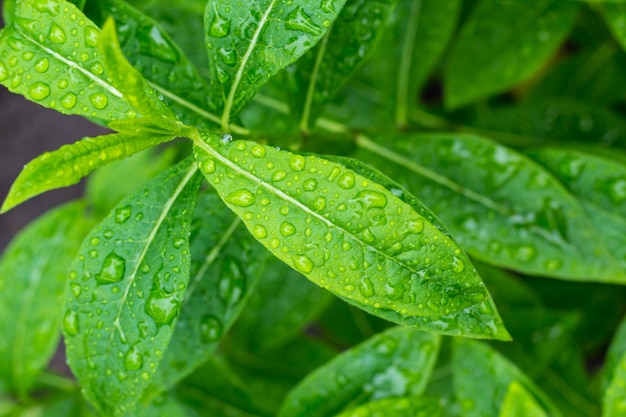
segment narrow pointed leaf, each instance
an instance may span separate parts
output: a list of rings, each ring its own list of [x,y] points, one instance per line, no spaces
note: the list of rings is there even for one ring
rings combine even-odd
[[[548,417],[548,413],[540,406],[535,398],[521,384],[514,380],[509,386],[505,395],[502,406],[500,410],[499,417]]]
[[[118,23],[116,27],[122,51],[126,58],[143,76],[182,122],[188,125],[210,127],[219,122],[219,118],[211,113],[217,109],[206,83],[189,60],[158,22],[122,1],[115,0],[97,1],[96,5],[103,17],[112,16]],[[181,26],[180,31],[189,30],[187,26]],[[187,20],[181,20],[182,25],[188,25]],[[203,42],[197,38],[200,48]],[[172,9],[172,4],[168,4],[168,9]],[[119,73],[124,76],[124,72]]]
[[[104,415],[120,416],[131,410],[152,378],[172,335],[189,277],[189,230],[199,178],[196,174],[197,169],[186,160],[160,175],[122,201],[86,238],[70,273],[70,282],[66,296],[66,310],[64,320],[64,333],[69,364],[80,383],[87,399]]]
[[[17,1],[14,24],[0,31],[0,82],[11,91],[21,94],[30,100],[63,113],[94,117],[107,121],[125,119],[133,117],[137,114],[120,91],[114,87],[103,65],[102,59],[96,47],[101,30],[92,22],[73,4],[64,0]]]
[[[451,239],[404,202],[386,189],[339,164],[314,156],[305,157],[247,141],[223,143],[219,136],[203,134],[195,139],[195,154],[202,171],[226,203],[244,222],[253,235],[277,257],[317,284],[363,309],[388,320],[444,333],[486,338],[508,338],[489,295],[469,260]]]
[[[518,383],[545,412],[547,416],[560,417],[561,413],[552,403],[549,398],[536,387],[534,383],[513,364],[484,343],[456,338],[454,346],[452,364],[454,376],[454,384],[456,396],[462,408],[463,417],[504,416],[501,412],[507,391],[512,383]]]
[[[605,19],[615,38],[625,51],[626,49],[626,4],[612,3],[607,3],[602,5]]]
[[[297,114],[302,116],[303,127],[307,128],[309,124],[313,125],[314,118],[322,111],[323,105],[332,99],[362,64],[367,60],[383,33],[388,20],[398,0],[377,0],[373,1],[347,0],[339,15],[320,42],[300,59],[296,63],[292,69],[294,80],[298,86],[293,107]]]
[[[85,138],[73,144],[63,146],[56,151],[44,153],[27,164],[13,184],[0,212],[5,212],[19,204],[37,195],[50,190],[75,184],[94,170],[111,162],[125,158],[145,149],[174,138],[170,136],[158,136],[138,137],[121,134],[111,134],[92,138]]]
[[[262,272],[267,252],[247,231],[238,218],[224,206],[215,192],[212,190],[201,195],[193,219],[191,241],[191,275],[190,282],[172,340],[150,387],[145,394],[150,396],[157,392],[170,388],[204,362],[213,354],[215,348],[238,317],[246,303],[250,294],[254,292],[259,278]]]
[[[338,414],[347,408],[368,402],[391,397],[418,396],[423,392],[437,357],[440,341],[438,336],[405,327],[394,327],[339,355],[331,361],[310,374],[291,391],[285,400],[278,416],[283,417],[301,416],[322,417]]]
[[[444,72],[445,92],[445,101],[448,108],[457,108],[507,90],[528,78],[542,66],[558,48],[565,39],[575,22],[580,5],[575,2],[555,0],[513,0],[505,2],[484,0],[479,2],[466,22],[452,47]]]
[[[429,398],[419,397],[408,397],[403,398],[390,398],[368,403],[337,415],[336,417],[386,417],[390,416],[399,417],[438,417],[442,415],[442,410],[437,400]]]
[[[7,386],[21,395],[26,394],[38,373],[44,369],[56,349],[60,334],[60,326],[64,311],[62,307],[68,267],[90,225],[88,218],[84,216],[84,202],[74,202],[54,209],[32,223],[15,238],[0,259],[0,335],[0,376]]]
[[[589,213],[591,219],[619,263],[622,271],[626,271],[626,165],[604,157],[595,156],[587,153],[564,149],[547,149],[530,150],[529,155],[553,173],[568,189],[572,194],[578,198]],[[620,282],[626,283],[626,279]]]
[[[572,280],[587,280],[611,282],[624,282],[626,272],[621,269],[613,254],[609,252],[583,207],[547,170],[521,154],[483,138],[464,134],[427,134],[386,137],[385,141],[394,145],[383,146],[361,136],[357,144],[366,151],[356,154],[363,160],[377,166],[419,196],[445,223],[461,247],[474,257],[488,263],[528,273]]]
[[[242,107],[276,72],[294,62],[320,40],[345,3],[345,0],[321,0],[311,1],[297,0],[290,2],[275,0],[261,0],[250,3],[219,0],[207,3],[205,14],[205,26],[212,95],[218,100],[222,110],[222,125],[238,112]]]

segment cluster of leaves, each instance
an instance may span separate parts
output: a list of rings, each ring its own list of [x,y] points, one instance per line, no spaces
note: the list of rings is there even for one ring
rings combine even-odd
[[[626,141],[626,54],[626,1],[587,2],[568,0],[279,0],[233,1],[4,0],[5,27],[0,33],[0,82],[10,90],[61,113],[81,115],[112,129],[112,134],[82,140],[36,158],[24,168],[5,199],[3,212],[46,190],[75,184],[90,173],[85,198],[56,208],[24,229],[0,259],[0,414],[62,416],[470,416],[620,416],[626,414],[626,324],[619,326],[626,298],[626,159],[619,149]],[[62,334],[74,380],[44,371]]]

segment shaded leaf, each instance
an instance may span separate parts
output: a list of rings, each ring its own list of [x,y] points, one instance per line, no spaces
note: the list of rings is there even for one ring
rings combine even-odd
[[[469,260],[450,238],[425,219],[411,207],[383,187],[336,163],[313,156],[305,157],[247,141],[223,143],[218,136],[204,134],[194,139],[196,157],[203,173],[227,204],[244,222],[253,235],[277,257],[317,284],[363,309],[388,320],[438,332],[484,338],[508,338],[489,295]]]
[[[626,4],[615,2],[610,3],[608,2],[602,6],[605,19],[608,25],[616,39],[625,51],[626,49]]]
[[[231,1],[219,0],[207,4],[205,15],[205,32],[209,59],[211,96],[214,96],[223,110],[221,120],[223,129],[227,126],[228,122],[271,76],[296,60],[320,40],[345,3],[345,0],[322,0],[314,2],[298,0],[291,3],[280,2],[276,0],[260,0],[253,3],[232,3]]]
[[[8,387],[23,397],[31,387],[37,374],[44,369],[55,351],[60,335],[60,326],[64,311],[62,305],[68,269],[68,265],[76,254],[81,242],[91,223],[84,213],[84,202],[73,202],[54,209],[32,223],[15,237],[0,259],[0,335],[0,375]]]
[[[541,407],[533,396],[521,384],[516,381],[512,381],[508,388],[500,410],[499,417],[547,417],[548,415],[545,410]]]
[[[623,416],[626,412],[626,355],[622,355],[613,372],[613,376],[611,382],[604,392],[603,400],[602,402],[603,408],[602,417],[616,417]]]
[[[457,108],[506,90],[531,76],[557,49],[567,36],[575,22],[579,6],[576,2],[553,0],[513,0],[505,2],[496,2],[489,0],[480,1],[462,28],[452,47],[444,72],[446,107]]]
[[[66,310],[64,320],[64,333],[67,349],[68,362],[74,374],[80,382],[86,397],[102,413],[108,415],[122,415],[130,411],[153,376],[172,335],[189,277],[189,229],[199,177],[195,175],[197,169],[186,160],[160,175],[126,198],[85,239],[70,273],[70,283],[66,296]]]
[[[107,121],[125,119],[135,117],[136,113],[126,101],[121,92],[113,86],[96,47],[101,30],[96,26],[73,4],[63,0],[17,1],[13,25],[4,28],[0,34],[0,82],[13,92],[18,93],[39,104],[56,110],[62,113],[96,117]]]
[[[27,164],[13,184],[0,211],[2,213],[31,198],[46,191],[75,184],[94,170],[111,162],[123,159],[145,149],[174,138],[170,136],[162,136],[158,135],[139,137],[122,134],[110,134],[93,138],[85,138],[73,144],[65,145],[55,151],[42,154]]]
[[[430,398],[408,397],[402,398],[390,398],[368,403],[337,415],[337,417],[385,417],[389,416],[400,417],[440,417],[442,411],[438,401]]]
[[[368,151],[356,154],[363,160],[381,168],[410,190],[419,191],[419,196],[445,223],[461,247],[481,261],[527,273],[573,280],[593,280],[607,282],[624,282],[625,273],[605,247],[587,215],[576,199],[545,169],[517,152],[477,136],[462,134],[426,134],[389,137],[383,139],[392,145],[382,146],[364,137],[358,139],[357,144]]]
[[[614,379],[614,376],[619,367],[622,360],[626,355],[626,319],[621,322],[614,334],[606,356],[602,373],[602,389],[605,391]]]
[[[289,393],[278,416],[282,417],[306,415],[310,417],[334,415],[349,407],[390,397],[416,396],[422,393],[429,378],[437,356],[440,340],[438,336],[404,327],[395,327],[372,338],[360,345],[344,352],[309,375]]]

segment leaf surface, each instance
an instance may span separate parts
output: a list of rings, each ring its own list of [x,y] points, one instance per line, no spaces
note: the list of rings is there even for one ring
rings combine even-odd
[[[521,384],[516,381],[512,381],[508,388],[500,410],[499,417],[547,417],[548,415],[544,409],[540,406],[535,398]]]
[[[17,2],[14,23],[0,32],[0,82],[13,92],[23,95],[30,100],[63,113],[94,117],[107,121],[125,119],[135,117],[136,113],[130,104],[126,102],[121,92],[113,86],[109,74],[105,69],[97,47],[100,29],[92,22],[72,3],[62,0],[37,0]]]
[[[573,280],[590,280],[610,282],[624,282],[624,275],[615,258],[606,248],[583,207],[548,171],[521,154],[483,138],[465,134],[423,134],[386,137],[385,142],[393,144],[386,147],[361,136],[357,144],[368,151],[356,154],[363,160],[379,167],[421,198],[445,223],[461,247],[481,261],[527,273]]]
[[[516,383],[522,387],[544,411],[547,416],[561,416],[561,414],[552,403],[548,397],[539,390],[529,378],[525,375],[513,364],[483,343],[465,339],[455,338],[454,344],[452,364],[454,375],[454,385],[457,399],[461,405],[463,417],[494,416],[505,416],[501,412],[505,398],[511,384]]]
[[[269,78],[281,69],[294,62],[321,39],[327,29],[343,7],[345,0],[327,0],[282,2],[278,0],[260,0],[253,3],[235,3],[225,0],[208,2],[205,13],[205,25],[207,48],[209,59],[211,95],[215,97],[223,110],[221,120],[224,129],[229,121]]]
[[[84,214],[84,202],[72,202],[54,209],[32,223],[15,237],[0,259],[0,334],[0,375],[8,387],[16,391],[20,395],[25,395],[30,388],[37,374],[44,369],[55,351],[60,335],[60,326],[64,311],[62,305],[68,269],[68,265],[76,254],[82,240],[91,223]]]
[[[363,309],[388,320],[449,334],[460,334],[486,338],[508,338],[489,295],[469,260],[450,238],[425,219],[410,206],[381,186],[338,164],[315,156],[305,157],[247,141],[221,141],[219,136],[203,134],[194,139],[196,157],[203,173],[227,204],[243,221],[252,234],[278,258],[317,284]]]
[[[186,160],[160,175],[122,201],[92,232],[84,241],[73,267],[66,296],[66,310],[64,318],[64,333],[69,364],[80,383],[88,400],[103,414],[117,416],[122,415],[131,410],[152,378],[170,340],[189,279],[189,230],[199,178],[195,166]]]
[[[444,71],[445,93],[444,97],[447,108],[457,108],[506,90],[531,76],[554,53],[564,40],[575,23],[579,6],[576,2],[555,0],[514,0],[503,2],[482,0],[473,10],[453,45]]]
[[[618,417],[624,415],[626,411],[626,355],[622,355],[613,372],[613,377],[609,385],[604,392],[602,404],[603,405],[602,416],[605,417]]]
[[[368,403],[337,415],[337,417],[385,417],[389,416],[400,417],[438,417],[442,415],[442,410],[437,400],[429,398],[412,397],[398,398],[394,397]]]
[[[25,166],[12,186],[0,212],[4,212],[33,197],[46,191],[75,184],[94,170],[111,162],[123,159],[145,149],[174,138],[173,137],[158,135],[138,137],[121,134],[110,134],[91,138],[85,138],[73,144],[65,145],[55,151],[43,153]]]
[[[623,49],[626,50],[626,3],[622,2],[621,4],[617,2],[611,3],[606,2],[602,7],[605,19],[614,36]]]
[[[339,355],[330,362],[311,373],[292,390],[285,400],[278,417],[302,416],[306,415],[311,417],[335,415],[353,406],[390,397],[417,396],[423,392],[437,357],[440,341],[438,336],[406,327],[394,327]]]

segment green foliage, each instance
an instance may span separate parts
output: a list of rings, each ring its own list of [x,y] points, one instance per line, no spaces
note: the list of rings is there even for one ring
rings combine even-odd
[[[58,207],[31,224],[14,239],[0,259],[0,416],[335,416],[339,417],[412,416],[488,417],[621,416],[626,412],[626,309],[626,155],[619,149],[625,142],[626,9],[623,1],[523,0],[292,0],[226,1],[22,0],[2,2],[6,27],[0,31],[0,84],[43,106],[87,118],[114,130],[39,156],[25,166],[4,199],[3,213],[43,192],[77,183],[87,176],[86,199]],[[73,378],[63,377],[47,364],[62,336]]]

